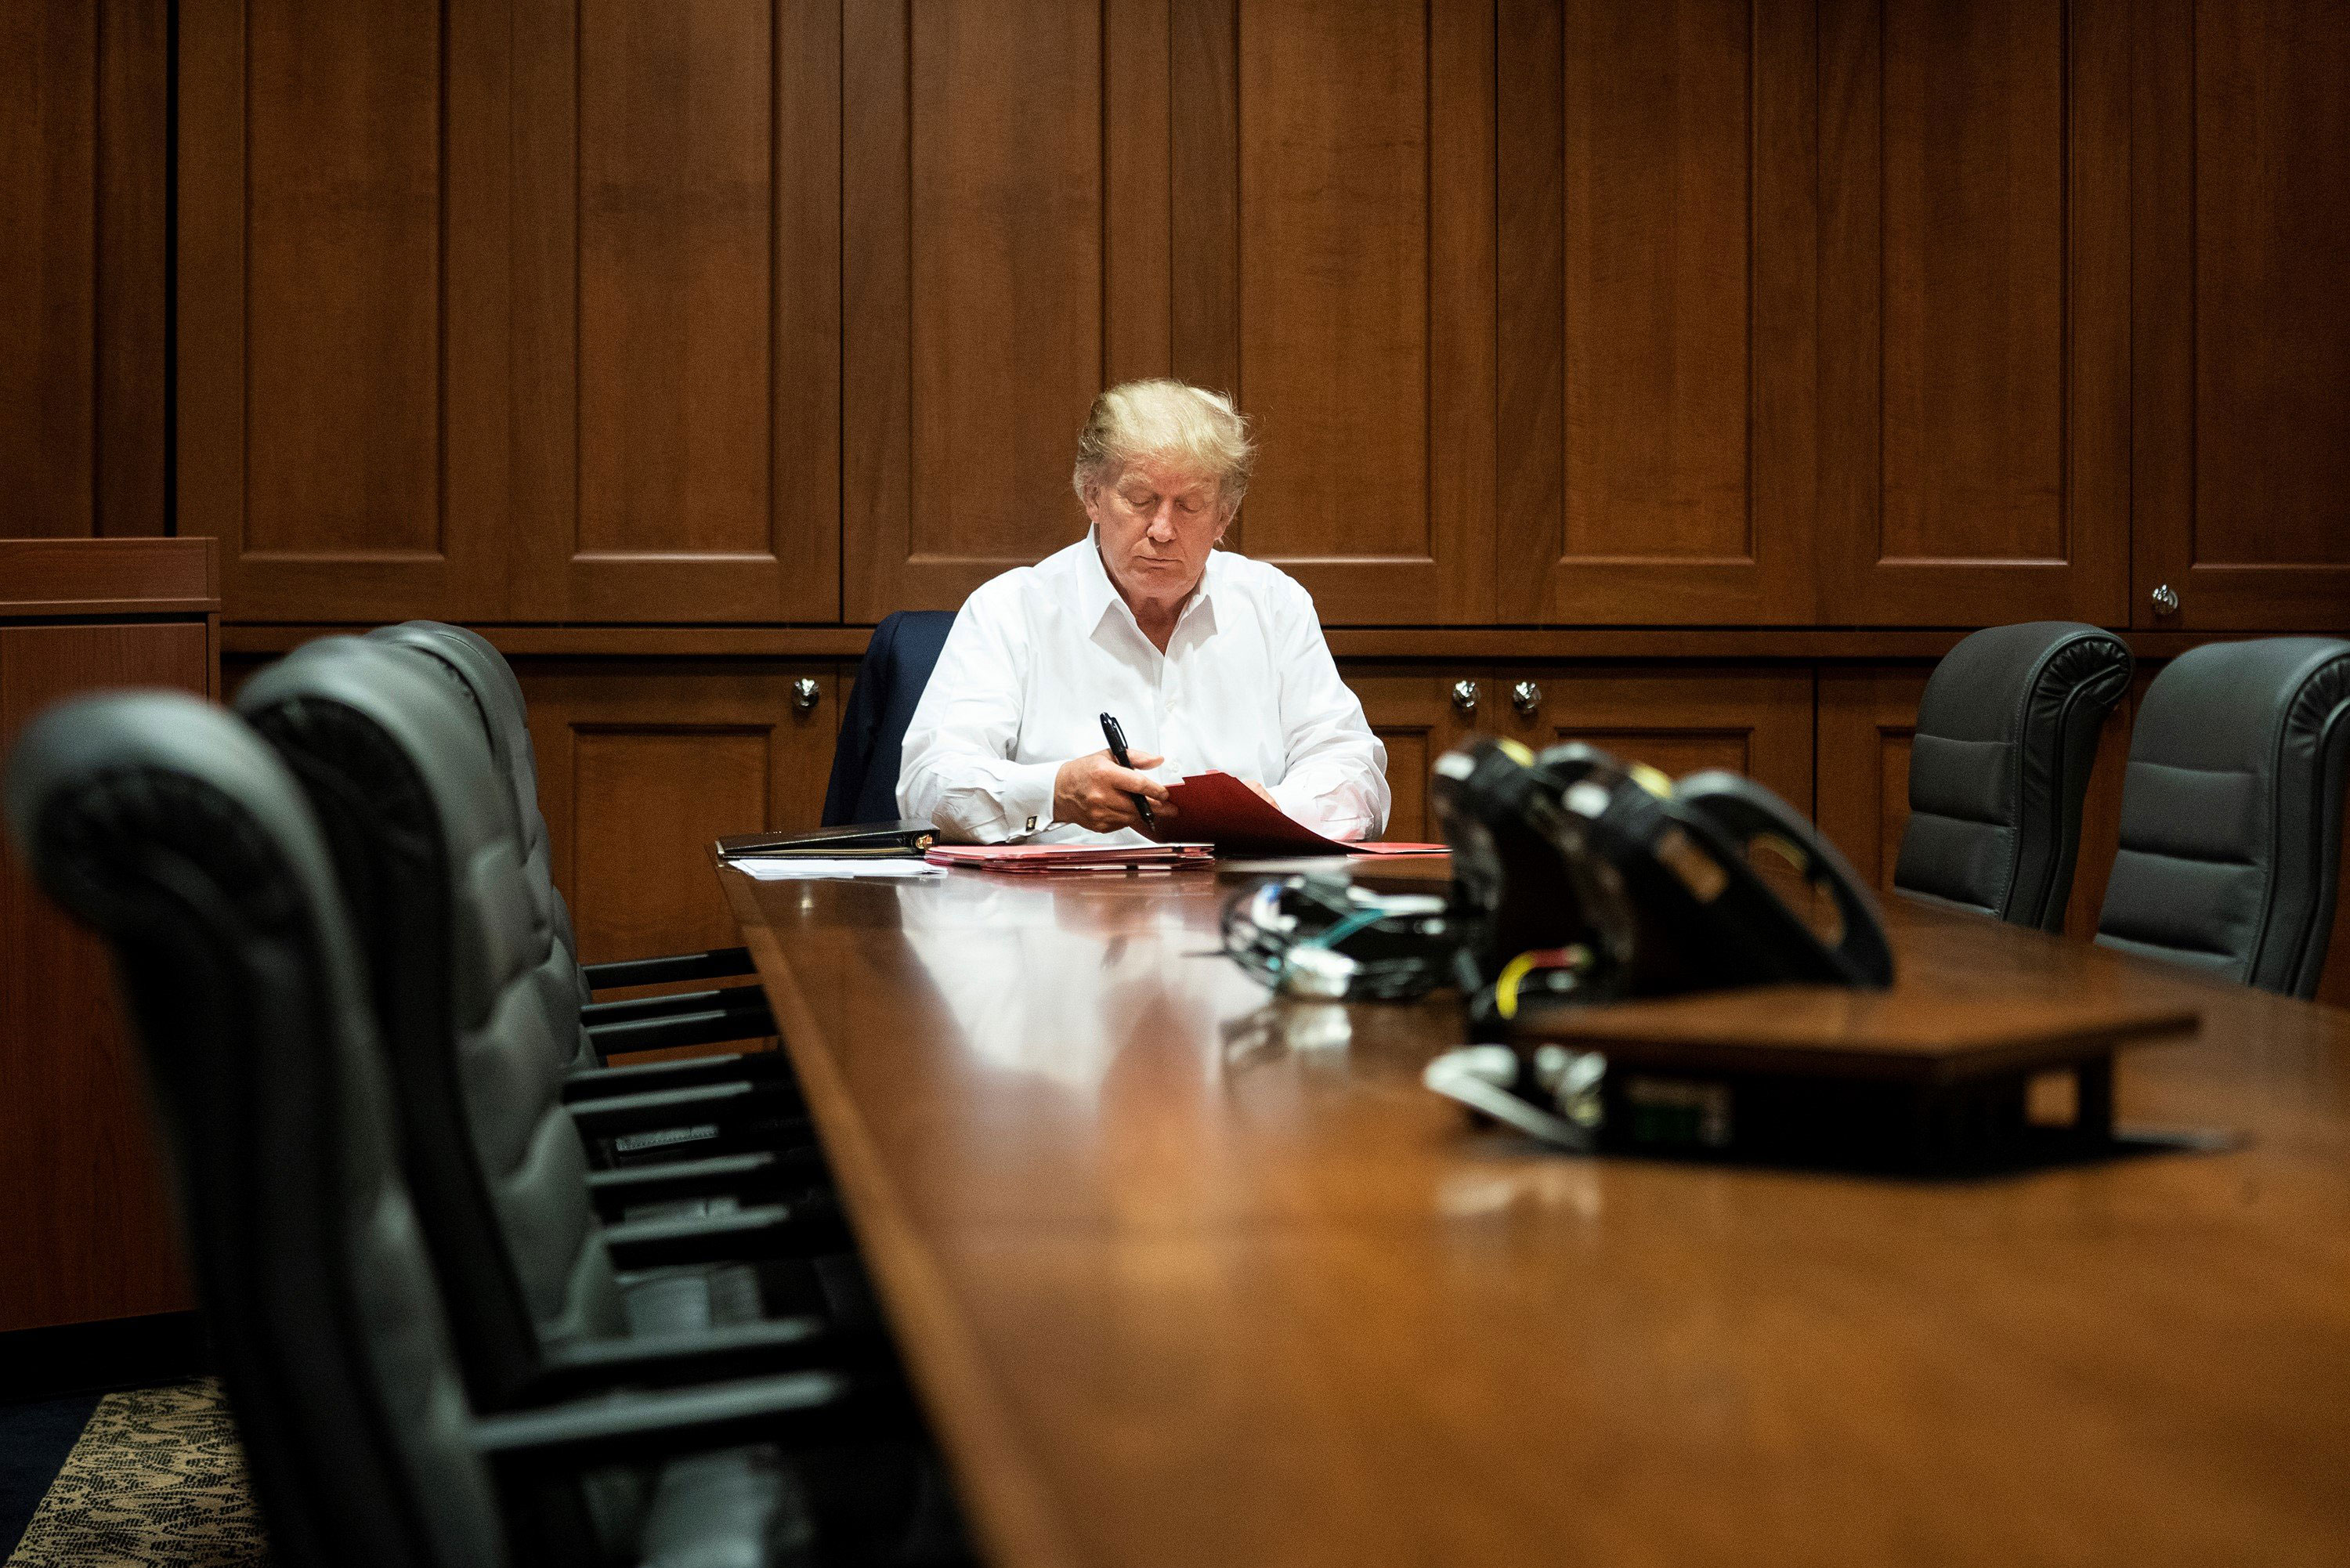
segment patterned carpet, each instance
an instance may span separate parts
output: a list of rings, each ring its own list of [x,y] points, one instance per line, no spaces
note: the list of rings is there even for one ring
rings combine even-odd
[[[5,1568],[241,1568],[268,1561],[258,1516],[249,1490],[234,1428],[215,1381],[204,1380],[177,1386],[110,1394],[103,1397],[30,1522]]]

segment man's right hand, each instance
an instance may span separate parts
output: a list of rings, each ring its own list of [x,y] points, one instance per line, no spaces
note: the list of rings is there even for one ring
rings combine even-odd
[[[1162,826],[1179,814],[1165,786],[1139,770],[1161,765],[1162,756],[1137,752],[1128,753],[1134,767],[1119,766],[1107,749],[1064,763],[1054,780],[1053,821],[1072,824],[1103,834],[1127,828],[1148,832],[1131,796],[1139,794],[1150,801],[1154,815]]]

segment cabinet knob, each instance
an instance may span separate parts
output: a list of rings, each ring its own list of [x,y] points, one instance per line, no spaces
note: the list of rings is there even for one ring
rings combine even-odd
[[[802,677],[794,681],[791,691],[792,705],[799,711],[806,712],[815,709],[820,699],[820,689],[817,682],[811,678]]]
[[[2150,597],[2153,607],[2157,614],[2166,616],[2175,614],[2179,608],[2180,601],[2178,594],[2167,582],[2154,588]]]
[[[1472,715],[1476,711],[1480,699],[1480,691],[1477,681],[1462,678],[1452,684],[1450,695],[1452,705],[1464,715]]]
[[[1542,689],[1537,682],[1528,680],[1521,680],[1512,686],[1511,696],[1513,708],[1522,716],[1532,717],[1539,708],[1543,698]]]

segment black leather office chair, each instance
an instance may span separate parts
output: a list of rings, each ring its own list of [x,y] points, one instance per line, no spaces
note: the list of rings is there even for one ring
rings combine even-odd
[[[570,992],[546,985],[552,936],[523,868],[524,855],[481,729],[455,690],[401,652],[358,638],[329,638],[307,645],[245,683],[237,709],[288,763],[313,805],[357,919],[403,1126],[410,1181],[442,1275],[452,1282],[457,1344],[477,1404],[495,1409],[570,1365],[632,1355],[626,1339],[736,1324],[743,1346],[772,1360],[827,1338],[822,1279],[805,1260],[846,1241],[806,1128],[760,1120],[750,1146],[722,1158],[589,1173],[588,1137],[678,1125],[702,1099],[660,1094],[566,1100],[572,1054],[560,1033],[577,1017]],[[715,1196],[734,1200],[729,1213],[678,1213],[603,1226],[597,1215]],[[736,1082],[714,1099],[740,1115],[760,1104],[758,1085]],[[800,1259],[755,1272],[738,1259]],[[623,1282],[614,1265],[650,1274]]]
[[[826,826],[899,819],[896,792],[904,735],[956,618],[947,611],[899,611],[885,618],[874,630],[843,713],[822,816]]]
[[[1908,782],[1911,814],[1895,871],[1895,887],[1916,896],[2053,931],[2061,929],[2074,872],[2083,802],[2103,723],[2129,685],[2134,662],[2126,645],[2111,632],[2072,622],[2044,621],[1987,628],[1964,639],[1938,666],[1920,701]]]
[[[751,1001],[702,1007],[704,993],[579,1008],[585,982],[567,941],[568,913],[546,872],[546,836],[521,711],[495,697],[502,684],[519,701],[519,690],[499,655],[473,633],[435,623],[409,623],[406,639],[370,635],[365,645],[441,687],[490,750],[494,774],[484,813],[520,846],[522,880],[531,922],[515,926],[546,1013],[545,1045],[565,1075],[562,1093],[591,1125],[598,1164],[693,1144],[702,1153],[751,1104],[771,1112],[797,1094],[785,1059],[776,1053],[731,1054],[613,1068],[601,1064],[610,1052],[726,1041],[773,1027],[756,986],[728,989]],[[366,726],[308,729],[260,717],[264,732],[283,742],[307,785],[321,793],[321,813],[355,889],[386,874],[374,864],[385,848],[371,834],[377,823],[371,792],[392,787],[393,779],[369,774]],[[383,899],[355,896],[371,953],[389,951]],[[689,1005],[681,1017],[655,1010],[672,1002]],[[358,749],[348,757],[332,753],[338,740]],[[249,695],[240,703],[249,719],[258,714]],[[616,1023],[597,1021],[613,1012],[630,1014]],[[441,650],[421,658],[420,642]],[[266,679],[255,690],[279,690]]]
[[[2118,855],[2099,921],[2099,943],[2191,965],[2260,989],[2306,999],[2320,981],[2334,915],[2350,732],[2350,642],[2313,637],[2209,644],[2180,656],[2154,680],[2137,713],[2126,778]]]
[[[689,1387],[712,1363],[685,1353],[640,1359],[634,1389],[573,1402],[546,1399],[486,1420],[470,1410],[450,1345],[442,1300],[401,1179],[359,958],[338,897],[329,856],[297,786],[270,751],[230,715],[178,693],[132,693],[88,699],[49,712],[28,728],[10,762],[5,793],[8,824],[25,861],[53,896],[109,940],[180,1180],[181,1217],[276,1563],[307,1568],[477,1568],[516,1561],[600,1566],[616,1562],[779,1563],[806,1561],[813,1532],[805,1495],[773,1448],[733,1445],[831,1434],[864,1399],[853,1375],[822,1369]]]
[[[582,965],[569,910],[551,875],[548,834],[539,803],[537,774],[524,692],[509,664],[491,643],[469,628],[423,619],[380,628],[369,639],[415,654],[458,688],[480,722],[504,784],[525,853],[524,870],[555,931],[557,950],[549,956],[549,982],[574,986],[585,1026],[578,1065],[592,1068],[614,1054],[765,1037],[775,1033],[774,1021],[758,985],[732,986],[618,1002],[595,1002],[594,992],[638,986],[743,977],[754,971],[747,951],[741,948]],[[781,1057],[771,1057],[755,1070],[781,1069]]]

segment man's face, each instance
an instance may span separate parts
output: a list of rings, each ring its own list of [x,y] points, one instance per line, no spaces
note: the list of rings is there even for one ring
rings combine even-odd
[[[1219,482],[1170,460],[1145,458],[1128,463],[1110,480],[1096,485],[1087,502],[1087,514],[1097,529],[1106,570],[1127,597],[1167,604],[1180,601],[1198,585],[1210,553],[1229,524],[1221,504]]]

